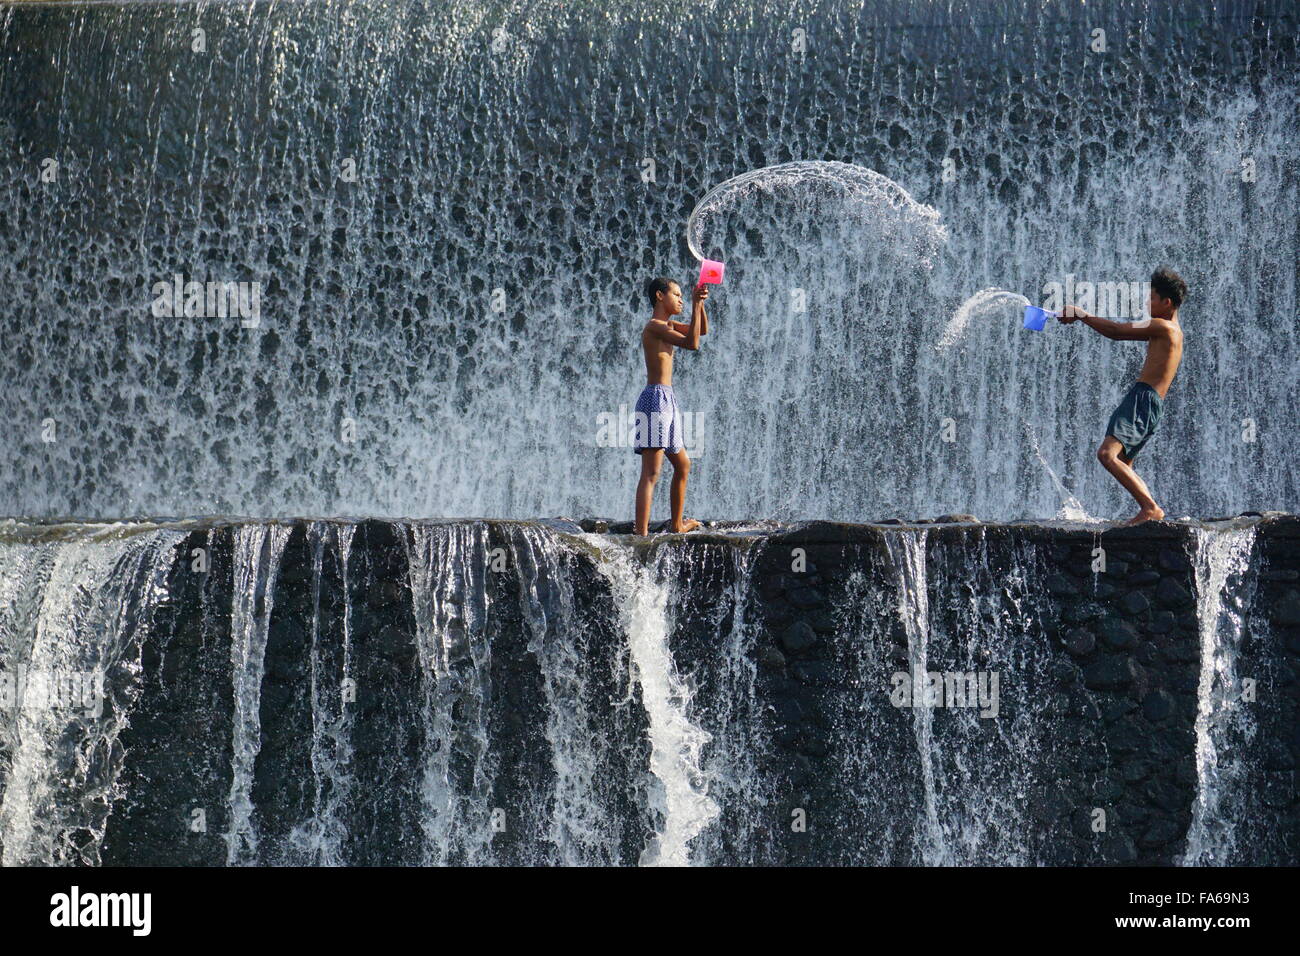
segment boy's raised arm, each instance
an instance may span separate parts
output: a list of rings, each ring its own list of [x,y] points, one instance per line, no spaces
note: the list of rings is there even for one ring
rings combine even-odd
[[[700,337],[708,332],[707,315],[704,308],[704,301],[708,296],[708,288],[702,284],[696,286],[693,295],[693,309],[692,320],[690,324],[668,321],[669,328],[666,333],[661,333],[660,337],[684,348],[698,350]],[[668,337],[670,331],[674,337]]]
[[[666,321],[662,323],[654,322],[650,323],[650,329],[653,335],[675,346],[690,350],[697,350],[699,346],[699,336],[681,332],[678,328],[694,329],[698,334],[698,326],[694,323],[690,326],[683,326],[679,323]]]

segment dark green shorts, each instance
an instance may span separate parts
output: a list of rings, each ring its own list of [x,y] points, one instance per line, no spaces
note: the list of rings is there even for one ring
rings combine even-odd
[[[1139,381],[1133,385],[1109,420],[1106,434],[1115,437],[1123,447],[1123,457],[1131,462],[1156,432],[1162,416],[1163,400],[1152,386]]]

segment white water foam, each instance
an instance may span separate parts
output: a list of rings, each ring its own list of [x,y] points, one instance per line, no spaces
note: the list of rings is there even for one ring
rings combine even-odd
[[[0,711],[0,749],[9,757],[5,773],[0,776],[0,842],[3,865],[98,864],[100,845],[117,790],[123,755],[118,739],[139,692],[140,650],[158,603],[166,596],[165,577],[183,535],[171,530],[154,530],[119,536],[83,532],[65,540],[38,544],[0,543],[0,673],[13,675],[25,667],[29,682],[11,711]],[[100,713],[54,704],[35,689],[37,677],[50,678],[75,674],[98,674],[103,692]]]
[[[1182,865],[1190,866],[1223,865],[1235,862],[1238,845],[1237,825],[1244,804],[1242,789],[1249,781],[1243,750],[1255,732],[1254,717],[1242,699],[1241,676],[1237,667],[1241,646],[1247,635],[1243,577],[1249,569],[1256,536],[1255,528],[1223,530],[1199,528],[1195,530],[1195,581],[1200,643],[1200,669],[1196,731],[1197,792]]]
[[[885,541],[895,567],[898,590],[897,612],[907,633],[909,670],[913,678],[928,673],[928,646],[930,631],[930,619],[926,562],[926,530],[905,529],[885,535]],[[934,768],[933,711],[930,706],[917,706],[914,700],[912,709],[914,730],[924,796],[921,819],[918,823],[922,861],[927,866],[952,865],[956,862],[947,844],[947,836],[939,817]]]
[[[689,865],[691,841],[719,816],[719,807],[709,794],[709,778],[704,769],[703,751],[712,736],[690,720],[692,691],[677,671],[669,644],[672,549],[660,549],[658,560],[648,567],[638,564],[631,551],[597,535],[584,535],[603,555],[597,567],[611,584],[628,644],[634,675],[639,684],[648,720],[651,747],[650,770],[659,784],[653,798],[659,821],[655,835],[641,856],[641,865]]]

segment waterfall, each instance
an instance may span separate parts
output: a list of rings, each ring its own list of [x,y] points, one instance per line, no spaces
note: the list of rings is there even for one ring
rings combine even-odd
[[[258,863],[258,838],[252,795],[255,767],[261,747],[261,699],[268,634],[280,561],[291,530],[288,526],[276,525],[241,525],[236,532],[231,617],[231,655],[235,715],[232,738],[232,781],[229,798],[230,826],[225,836],[228,848],[227,862],[230,866]]]
[[[100,844],[114,800],[121,796],[116,784],[124,756],[117,742],[139,690],[140,652],[158,605],[167,598],[166,576],[182,536],[175,531],[128,525],[81,526],[47,541],[0,541],[0,674],[19,681],[12,705],[0,715],[0,860],[6,865],[98,864]]]
[[[626,716],[633,705],[629,698],[602,700],[599,676],[605,662],[589,620],[592,611],[577,591],[574,547],[554,533],[533,525],[521,527],[511,555],[520,581],[520,601],[529,636],[528,651],[539,659],[546,704],[545,731],[554,778],[547,838],[555,849],[554,862],[570,865],[608,865],[619,862],[624,833],[609,794],[610,758],[625,759],[607,725],[607,706]],[[615,688],[626,688],[629,676],[626,647],[611,655],[613,667],[605,674]]]
[[[930,617],[926,563],[926,530],[904,530],[886,537],[886,544],[896,569],[898,589],[897,612],[906,629],[909,671],[914,686],[926,686],[924,680],[929,671],[928,658],[930,630]],[[926,700],[919,700],[912,699],[912,714],[917,756],[920,762],[924,802],[920,827],[920,854],[924,865],[950,865],[954,862],[939,815],[934,766],[933,710]]]
[[[873,598],[863,583],[851,589],[848,599],[868,607],[889,601],[905,630],[914,754],[919,766],[917,819],[912,851],[924,865],[1039,865],[1063,858],[1064,850],[1059,808],[1092,799],[1107,759],[1102,733],[1095,731],[1064,746],[1060,692],[1070,685],[1048,644],[1048,609],[1042,607],[1044,557],[1032,542],[991,542],[984,528],[965,535],[937,537],[921,528],[885,532],[885,546],[891,562],[894,588]],[[883,635],[868,632],[864,654],[873,643],[879,653]],[[907,857],[896,848],[880,862],[896,862]],[[965,703],[952,693],[955,686],[965,687]],[[872,727],[872,736],[885,737],[889,729]],[[866,752],[860,762],[874,759]]]
[[[986,528],[947,542],[943,548],[932,547],[927,569],[932,592],[929,664],[934,671],[972,675],[990,689],[993,705],[938,710],[939,729],[934,735],[941,810],[950,854],[963,865],[1033,865],[1059,858],[1063,834],[1048,808],[1089,799],[1100,782],[1097,769],[1107,764],[1106,744],[1095,730],[1063,746],[1063,739],[1072,733],[1061,722],[1063,706],[1057,695],[1070,685],[1052,651],[1048,624],[1053,610],[1043,604],[1045,567],[1053,563],[1034,542],[991,541]]]
[[[689,865],[691,843],[719,815],[719,807],[709,793],[709,779],[704,770],[703,752],[712,736],[691,720],[692,688],[677,670],[669,643],[672,626],[673,589],[671,581],[680,570],[673,552],[662,548],[645,567],[623,549],[606,544],[599,567],[612,587],[622,627],[627,637],[630,658],[648,720],[651,749],[649,769],[659,784],[653,794],[654,808],[659,821],[653,840],[640,857],[643,865]]]
[[[1195,569],[1197,612],[1200,640],[1200,668],[1195,729],[1197,785],[1193,816],[1182,863],[1191,866],[1239,864],[1243,848],[1238,845],[1239,825],[1248,818],[1247,808],[1252,784],[1249,745],[1257,730],[1251,706],[1243,700],[1242,674],[1239,669],[1244,643],[1249,640],[1250,571],[1256,536],[1255,528],[1225,529],[1195,528]]]
[[[720,811],[714,821],[691,843],[691,861],[699,865],[760,864],[767,862],[768,828],[761,822],[775,813],[781,794],[762,767],[771,752],[770,725],[758,688],[759,646],[763,632],[753,589],[754,570],[763,553],[765,541],[739,541],[700,554],[684,553],[668,579],[670,589],[669,606],[678,610],[670,617],[679,619],[684,613],[703,616],[697,625],[707,645],[696,651],[695,670],[703,675],[692,701],[695,721],[710,737],[701,766],[701,776]],[[711,571],[722,580],[715,585]],[[724,560],[715,561],[719,551]]]
[[[348,808],[355,783],[352,764],[355,685],[351,623],[352,610],[348,565],[355,525],[316,521],[309,526],[312,567],[312,600],[310,677],[312,729],[311,764],[314,814],[305,826],[289,837],[305,863],[315,865],[341,865],[346,862],[344,854]],[[342,625],[336,654],[330,652],[336,643],[321,633],[322,582],[326,544],[333,541],[343,602]]]
[[[645,790],[627,770],[639,757],[644,721],[627,698],[629,656],[605,579],[591,568],[592,545],[537,524],[473,523],[410,525],[408,545],[410,583],[423,692],[421,705],[422,813],[426,862],[438,864],[533,864],[608,865],[622,862],[642,836],[637,805]]]
[[[1093,532],[1026,525],[816,526],[642,539],[581,532],[572,522],[190,522],[102,525],[4,523],[0,530],[0,858],[6,865],[178,862],[188,865],[725,865],[806,864],[1044,865],[1135,862],[1272,865],[1294,861],[1290,767],[1296,519],[1269,516],[1254,523],[1105,532],[1108,571],[1092,574]],[[983,678],[996,693],[976,704],[953,698],[951,679]],[[66,706],[75,686],[94,691],[89,705]],[[213,810],[213,832],[194,827],[196,809]],[[1107,830],[1092,829],[1096,809],[1107,809]],[[895,699],[903,675],[912,698]]]
[[[940,214],[949,238],[929,270],[914,268],[905,245],[853,235],[825,204],[748,207],[729,227],[727,281],[710,297],[711,331],[700,351],[679,356],[675,382],[683,409],[704,424],[691,487],[691,508],[707,517],[861,520],[965,512],[992,520],[1055,515],[1071,494],[1090,515],[1124,514],[1125,496],[1092,457],[1108,417],[1136,372],[1139,346],[1108,341],[1077,325],[1026,333],[1013,310],[976,318],[943,354],[932,347],[959,306],[980,288],[1002,288],[1042,304],[1055,286],[1093,295],[1092,312],[1133,313],[1130,291],[1166,262],[1188,277],[1187,352],[1143,473],[1157,495],[1174,488],[1184,514],[1300,507],[1295,429],[1298,395],[1296,53],[1293,3],[1139,0],[1081,7],[1075,0],[824,0],[798,13],[773,0],[697,5],[677,0],[410,0],[318,0],[314,2],[15,4],[0,9],[0,287],[11,306],[0,325],[8,343],[0,452],[7,461],[49,463],[0,474],[0,513],[28,515],[211,514],[449,517],[627,514],[638,463],[627,447],[602,438],[601,418],[629,410],[643,381],[637,334],[647,315],[640,284],[653,273],[692,279],[684,217],[713,186],[752,170],[796,160],[848,161],[882,175]],[[256,324],[186,296],[186,283],[261,283]],[[1018,412],[1030,418],[1043,458],[1027,453]],[[201,25],[209,50],[193,55],[181,41]],[[1107,52],[1089,49],[1091,30],[1106,32]],[[1161,57],[1133,51],[1158,36]]]
[[[832,730],[828,760],[839,784],[834,793],[843,810],[833,820],[832,833],[847,835],[835,841],[837,852],[829,858],[844,865],[920,865],[923,861],[925,813],[926,794],[922,773],[930,762],[917,746],[915,716],[892,706],[889,696],[893,674],[911,669],[912,638],[899,608],[906,597],[899,586],[900,563],[885,545],[883,559],[888,566],[879,577],[868,569],[882,555],[855,548],[841,598],[836,604],[833,620],[832,664],[846,675],[846,682],[856,693],[844,696],[843,706],[826,715]]]
[[[484,632],[492,599],[486,584],[488,555],[487,526],[481,523],[445,525],[415,525],[410,528],[408,556],[423,693],[424,749],[423,788],[426,865],[457,863],[479,865],[491,862],[492,818],[491,784],[493,776],[485,709],[492,692],[490,668],[492,648],[490,642],[475,639]]]

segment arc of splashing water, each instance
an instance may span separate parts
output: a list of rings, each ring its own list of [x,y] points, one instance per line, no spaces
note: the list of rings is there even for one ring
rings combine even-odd
[[[975,316],[997,307],[1003,307],[1008,304],[1019,306],[1027,306],[1031,304],[1029,299],[1024,295],[995,287],[990,287],[979,290],[962,303],[949,320],[939,338],[933,346],[936,351],[943,352],[952,347],[961,338]]]
[[[932,225],[937,239],[941,241],[947,237],[946,228],[939,224],[940,214],[935,208],[917,202],[907,190],[889,178],[875,171],[852,163],[804,160],[764,167],[741,174],[716,185],[705,194],[692,210],[685,225],[688,248],[697,259],[703,261],[706,257],[699,247],[696,236],[696,227],[702,212],[719,196],[727,192],[758,184],[770,179],[773,186],[795,179],[836,184],[854,189],[862,188],[854,179],[864,179],[873,191],[894,209],[905,209]]]

